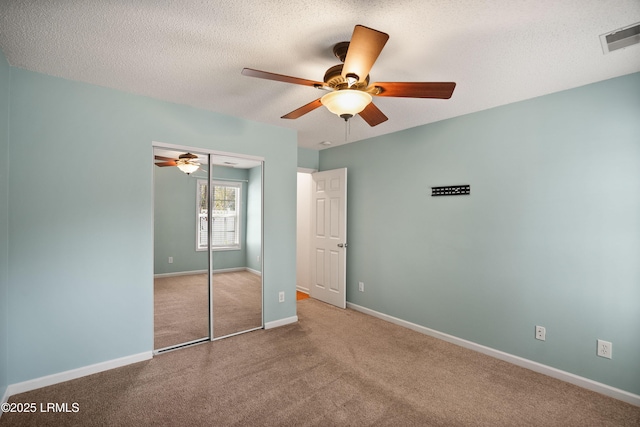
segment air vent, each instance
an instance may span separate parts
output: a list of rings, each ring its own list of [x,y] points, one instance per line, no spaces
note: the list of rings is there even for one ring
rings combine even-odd
[[[637,23],[630,26],[618,29],[610,33],[604,34],[600,36],[604,54],[636,44],[640,43],[640,23]]]

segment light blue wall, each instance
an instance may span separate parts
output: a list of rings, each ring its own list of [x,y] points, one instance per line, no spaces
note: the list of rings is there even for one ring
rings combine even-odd
[[[268,167],[265,171],[264,312],[266,322],[295,316],[295,297],[278,304],[279,290],[295,296],[295,195],[297,159],[296,134],[292,131],[95,86],[52,77],[11,67],[9,135],[11,146],[8,164],[28,161],[28,167],[11,169],[9,178],[9,279],[8,384],[15,383],[96,363],[153,350],[153,186],[152,141],[162,142],[263,157]]]
[[[246,266],[255,271],[262,271],[260,255],[261,257],[261,238],[262,220],[261,216],[262,204],[262,179],[261,175],[262,171],[262,167],[255,167],[248,170],[247,207],[246,257]]]
[[[9,160],[9,122],[10,68],[2,52],[0,50],[0,400],[4,394],[8,383],[8,368],[7,364],[8,350],[8,252],[8,232],[9,222],[8,218]]]
[[[640,155],[640,73],[627,76],[319,152],[321,170],[348,167],[348,242],[347,299],[352,303],[640,395]],[[470,196],[431,197],[431,186],[471,184]],[[613,360],[596,357],[596,339],[613,342]],[[546,342],[534,340],[534,325],[546,326]],[[357,281],[365,282],[365,292],[358,292]]]
[[[160,274],[208,269],[207,251],[196,251],[196,196],[198,175],[201,179],[206,179],[206,174],[201,172],[188,176],[174,167],[155,167],[154,172],[154,213],[154,274]],[[214,269],[247,267],[247,243],[243,240],[240,250],[222,251],[214,251],[213,262]],[[237,169],[221,166],[214,166],[213,178],[220,178],[247,181],[250,176],[246,169]],[[244,240],[247,236],[247,183],[242,181],[242,212],[241,235]],[[173,257],[173,263],[168,264],[168,257]]]
[[[298,167],[303,168],[318,170],[319,166],[319,151],[315,150],[307,149],[299,147],[298,150]]]
[[[208,266],[207,253],[195,251],[195,233],[196,221],[195,216],[196,178],[186,175],[175,168],[166,167],[162,168],[155,167],[153,171],[154,179],[154,274],[160,274],[201,270],[206,270]],[[174,262],[169,265],[168,260],[169,256],[173,257]]]

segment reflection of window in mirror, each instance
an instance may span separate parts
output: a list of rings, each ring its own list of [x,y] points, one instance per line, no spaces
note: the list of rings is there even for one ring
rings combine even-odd
[[[241,183],[213,181],[212,217],[213,224],[212,231],[212,250],[227,250],[240,249],[240,230],[242,222],[241,211]],[[196,219],[196,234],[197,250],[207,250],[208,229],[207,198],[209,193],[207,189],[207,180],[197,180]]]

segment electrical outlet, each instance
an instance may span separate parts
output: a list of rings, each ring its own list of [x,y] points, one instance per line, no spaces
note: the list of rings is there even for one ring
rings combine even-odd
[[[168,263],[171,264],[173,263],[173,257],[168,257]]]
[[[597,354],[598,356],[610,359],[612,358],[612,343],[610,342],[605,341],[601,340],[597,340]]]
[[[360,292],[364,292],[364,284],[363,282],[359,282],[358,284],[358,288]]]
[[[279,302],[281,303],[285,301],[285,293],[286,292],[282,291],[280,292],[279,293]]]
[[[258,255],[257,257],[257,261],[259,264],[260,260],[260,255]]]
[[[536,325],[535,330],[535,338],[539,340],[545,341],[546,337],[546,331],[545,327]]]

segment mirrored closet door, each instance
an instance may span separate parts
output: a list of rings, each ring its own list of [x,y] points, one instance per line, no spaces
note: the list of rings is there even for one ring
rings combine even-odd
[[[155,146],[154,151],[154,260],[154,350],[158,352],[233,335],[263,327],[262,310],[262,233],[263,165],[260,159],[167,147]]]
[[[213,163],[212,190],[212,242],[213,266],[212,273],[213,337],[218,338],[244,331],[262,327],[262,162],[230,156],[213,155],[212,159]]]

